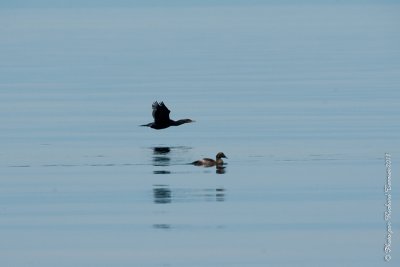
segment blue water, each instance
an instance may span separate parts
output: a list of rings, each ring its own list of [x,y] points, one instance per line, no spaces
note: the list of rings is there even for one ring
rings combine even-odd
[[[370,5],[264,5],[185,6],[112,8],[0,9],[0,266],[323,266],[380,266],[386,264],[383,259],[386,228],[384,218],[385,153],[391,153],[393,170],[393,199],[399,199],[400,115],[400,17],[400,6],[392,4]],[[197,122],[159,131],[137,126],[151,121],[151,105],[154,100],[165,101],[174,119],[191,118]],[[228,156],[224,169],[196,167],[187,163],[205,157],[213,157],[221,150]],[[398,263],[399,226],[400,210],[394,204],[392,220],[394,231],[391,267]]]

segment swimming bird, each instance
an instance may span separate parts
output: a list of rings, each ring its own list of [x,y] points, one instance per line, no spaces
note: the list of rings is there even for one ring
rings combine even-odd
[[[152,108],[153,110],[152,115],[154,119],[154,122],[142,125],[141,126],[151,127],[151,128],[159,130],[159,129],[163,129],[167,128],[171,126],[177,126],[181,125],[185,123],[189,123],[194,122],[193,120],[189,119],[183,119],[175,121],[170,119],[169,115],[171,111],[167,108],[163,102],[159,103],[156,101],[152,104]]]
[[[216,156],[216,160],[214,160],[210,158],[203,158],[202,160],[198,160],[191,163],[194,165],[199,166],[209,167],[216,166],[218,167],[223,165],[224,163],[222,159],[223,158],[227,158],[223,152],[219,152]]]

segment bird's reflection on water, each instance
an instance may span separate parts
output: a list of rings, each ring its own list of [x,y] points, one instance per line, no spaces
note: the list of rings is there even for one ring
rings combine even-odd
[[[154,147],[153,150],[153,166],[169,166],[170,164],[171,158],[166,154],[169,154],[171,150],[170,149],[169,147]]]
[[[226,189],[221,187],[213,188],[173,188],[168,185],[158,184],[153,186],[153,202],[156,204],[165,204],[182,203],[205,202],[224,202],[226,197]],[[197,226],[186,224],[173,224],[173,225],[163,222],[152,224],[152,228],[159,230],[187,229],[190,229]],[[226,226],[220,225],[213,225],[212,228],[222,229]]]
[[[225,174],[226,170],[224,169],[227,167],[220,166],[216,166],[216,173],[219,174]]]
[[[155,174],[171,174],[171,172],[170,171],[162,170],[156,170],[152,172]]]
[[[172,226],[169,224],[153,224],[153,228],[158,229],[166,230],[170,230]]]
[[[153,156],[152,157],[152,165],[158,168],[152,172],[155,174],[170,174],[172,173],[169,169],[170,166],[175,165],[191,165],[191,160],[187,159],[186,155],[187,151],[191,149],[191,147],[179,146],[175,147],[161,146],[157,146],[155,147],[151,147]],[[221,165],[215,167],[215,172],[218,174],[226,174],[226,167]]]
[[[159,154],[160,155],[164,155],[170,153],[171,149],[170,147],[153,147],[153,151],[155,155]]]
[[[167,155],[171,152],[171,148],[169,147],[153,147],[153,166],[158,167],[166,167],[170,166],[171,158]],[[172,173],[168,170],[162,169],[164,170],[154,170],[153,173],[156,174],[168,174]]]
[[[155,204],[166,204],[178,202],[213,202],[211,201],[221,202],[225,201],[226,194],[226,190],[222,187],[214,188],[207,188],[203,189],[195,188],[172,188],[168,185],[153,185],[153,200]]]
[[[168,186],[160,185],[155,185],[153,189],[153,193],[154,201],[155,204],[164,204],[171,203],[171,199],[172,193]]]

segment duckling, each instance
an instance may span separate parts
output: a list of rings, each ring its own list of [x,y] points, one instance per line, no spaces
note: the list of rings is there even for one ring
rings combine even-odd
[[[152,108],[153,110],[152,115],[155,121],[147,124],[141,125],[139,126],[146,126],[158,130],[167,128],[171,126],[177,126],[181,125],[185,123],[189,123],[194,122],[193,120],[189,119],[183,119],[175,121],[170,119],[170,111],[163,102],[159,103],[157,101],[152,104]]]
[[[219,167],[223,165],[224,163],[222,159],[223,158],[227,158],[223,152],[219,152],[216,156],[216,160],[210,159],[212,158],[204,158],[201,160],[199,160],[192,162],[193,165],[198,166],[210,167],[215,166]]]

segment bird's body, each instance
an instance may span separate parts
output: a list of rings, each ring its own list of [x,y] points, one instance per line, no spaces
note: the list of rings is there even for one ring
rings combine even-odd
[[[154,119],[154,122],[142,125],[140,126],[145,126],[158,130],[167,128],[171,126],[177,126],[181,125],[185,123],[189,123],[194,122],[193,120],[189,119],[183,119],[175,121],[170,119],[169,115],[171,111],[167,108],[163,102],[159,103],[157,101],[152,104],[152,108],[153,110],[152,115]]]
[[[223,152],[219,152],[216,156],[216,160],[209,158],[203,158],[202,160],[198,160],[191,163],[194,165],[199,166],[210,167],[217,166],[222,166],[224,163],[222,159],[223,158],[227,158]]]

